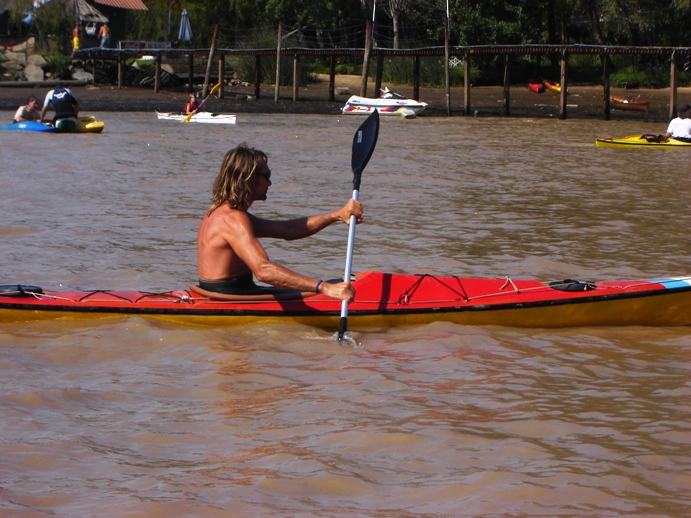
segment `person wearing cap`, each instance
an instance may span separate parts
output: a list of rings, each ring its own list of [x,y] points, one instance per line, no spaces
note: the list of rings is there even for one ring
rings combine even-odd
[[[678,110],[678,117],[674,118],[669,124],[667,131],[664,135],[664,137],[680,140],[687,142],[691,142],[691,104],[685,104]]]

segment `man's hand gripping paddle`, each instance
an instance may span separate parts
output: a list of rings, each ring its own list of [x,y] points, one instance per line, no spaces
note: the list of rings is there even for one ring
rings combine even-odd
[[[356,132],[353,140],[351,166],[353,173],[353,191],[352,198],[358,201],[362,172],[370,159],[376,146],[379,129],[379,114],[376,109],[361,125]],[[352,214],[350,218],[346,262],[345,266],[344,281],[349,283],[351,276],[352,262],[356,222],[356,217]],[[339,341],[355,342],[347,331],[348,301],[343,300],[339,328],[337,337]]]
[[[220,88],[221,84],[222,83],[219,83],[212,87],[212,88],[209,93],[206,97],[194,112],[186,116],[183,120],[183,122],[189,122],[193,116],[197,113],[211,96],[212,95]]]

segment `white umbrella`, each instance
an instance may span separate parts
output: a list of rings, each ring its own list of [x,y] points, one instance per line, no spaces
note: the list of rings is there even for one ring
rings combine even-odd
[[[181,41],[190,41],[193,35],[187,11],[184,8],[181,14],[181,20],[179,33],[178,40]]]

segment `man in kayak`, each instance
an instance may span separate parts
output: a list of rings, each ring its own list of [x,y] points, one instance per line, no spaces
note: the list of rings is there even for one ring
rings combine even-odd
[[[79,112],[79,105],[75,97],[68,88],[58,87],[49,91],[45,98],[43,106],[40,113],[42,121],[44,120],[46,111],[51,104],[56,112],[53,121],[55,122],[61,119],[76,118]]]
[[[32,121],[41,121],[41,114],[38,108],[38,99],[34,96],[28,97],[25,105],[19,107],[15,114],[13,119],[15,123],[21,122]]]
[[[339,221],[349,224],[350,216],[354,215],[358,223],[362,222],[363,206],[357,201],[352,199],[342,208],[333,212],[290,220],[280,221],[262,219],[247,212],[253,202],[267,200],[267,190],[271,185],[271,174],[265,152],[241,144],[227,153],[214,183],[212,194],[212,204],[202,220],[198,233],[198,264],[199,286],[205,290],[228,294],[258,294],[272,289],[259,287],[254,283],[253,276],[259,281],[277,288],[320,293],[333,298],[350,301],[354,301],[355,291],[350,282],[333,283],[302,275],[271,261],[258,239],[263,237],[290,240],[308,237]]]
[[[665,139],[671,137],[686,142],[691,142],[691,104],[685,104],[679,109],[678,116],[672,120],[669,124],[667,131],[664,135]]]

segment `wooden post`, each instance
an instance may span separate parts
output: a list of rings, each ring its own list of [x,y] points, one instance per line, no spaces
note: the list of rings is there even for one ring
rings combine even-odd
[[[377,69],[375,79],[375,84],[373,97],[379,97],[381,89],[383,72],[384,60],[384,56],[382,52],[378,51]]]
[[[678,82],[677,77],[676,50],[673,50],[671,57],[670,80],[670,100],[669,119],[670,121],[675,118],[677,110],[677,88]]]
[[[260,99],[260,86],[262,77],[261,76],[261,58],[259,54],[255,54],[255,90],[254,95],[256,100]]]
[[[188,93],[194,93],[194,58],[193,54],[189,54],[188,57]]]
[[[447,117],[451,115],[450,88],[450,66],[449,62],[450,58],[449,39],[449,20],[447,15],[445,15],[444,20],[445,53],[445,63],[444,67],[445,73],[446,102]]]
[[[215,51],[217,37],[218,31],[218,25],[216,25],[213,33],[211,45],[208,58],[204,84],[203,91],[203,97],[207,97],[209,90],[210,74],[211,70],[212,62]]]
[[[330,65],[329,88],[329,101],[335,101],[335,76],[336,60],[336,56],[332,54],[330,61]]]
[[[118,89],[122,89],[123,75],[123,64],[122,53],[118,52],[117,66],[118,68]]]
[[[360,97],[366,97],[369,64],[372,46],[372,24],[368,19],[366,27],[366,37],[365,45],[361,81],[361,86]]]
[[[156,56],[155,70],[154,93],[159,93],[161,88],[161,66],[162,56],[159,51]]]
[[[470,115],[470,89],[471,85],[470,76],[470,62],[469,53],[466,51],[463,56],[464,74],[464,115]]]
[[[276,60],[275,79],[274,99],[275,103],[279,103],[280,83],[280,63],[281,59],[282,37],[282,21],[279,20],[278,28]]]
[[[220,53],[218,61],[218,78],[220,85],[220,89],[216,92],[219,99],[224,99],[224,87],[225,65],[225,55]]]
[[[413,82],[413,97],[416,101],[420,99],[420,56],[415,54],[414,59]]]
[[[561,63],[560,84],[561,90],[560,94],[559,117],[561,119],[567,119],[567,92],[568,88],[567,81],[567,52],[563,51],[561,58]]]
[[[507,54],[505,57],[504,82],[504,111],[506,116],[510,116],[510,78],[511,54]]]
[[[295,51],[293,59],[293,91],[292,98],[293,102],[297,102],[298,98],[298,91],[300,78],[299,77],[299,57],[297,51]]]
[[[603,90],[604,112],[604,120],[610,120],[610,71],[609,64],[610,60],[607,54],[601,54],[601,56],[603,67]]]

